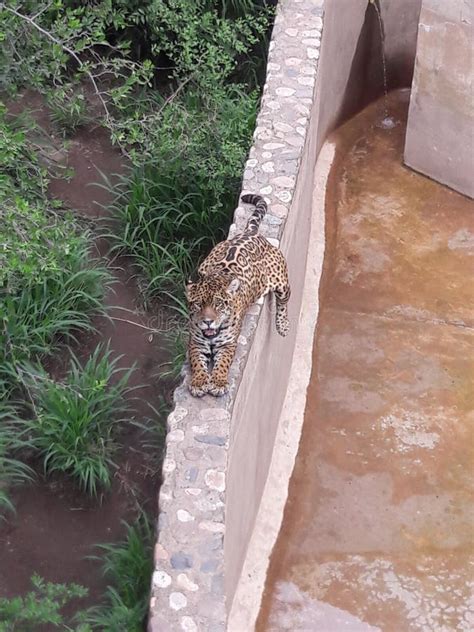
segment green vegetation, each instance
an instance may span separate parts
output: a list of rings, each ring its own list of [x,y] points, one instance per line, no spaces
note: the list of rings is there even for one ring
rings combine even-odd
[[[131,371],[117,368],[119,357],[112,359],[110,351],[99,345],[83,367],[72,353],[68,375],[63,381],[52,381],[46,372],[38,367],[27,366],[23,368],[24,381],[32,402],[32,415],[27,424],[31,437],[32,446],[40,453],[46,472],[62,472],[70,475],[89,494],[96,495],[99,488],[109,488],[111,484],[111,471],[115,465],[113,458],[117,446],[114,440],[114,431],[121,420],[119,416],[127,411],[127,405],[124,396],[130,390],[127,385]]]
[[[33,471],[15,456],[29,444],[24,437],[24,426],[16,416],[15,411],[12,407],[3,406],[0,412],[0,519],[6,511],[13,511],[14,507],[8,495],[7,490],[14,486],[22,483],[31,479],[33,475]]]
[[[129,632],[143,632],[146,617],[151,577],[153,569],[152,551],[154,540],[153,529],[147,516],[142,512],[134,525],[124,524],[126,530],[125,537],[118,543],[96,545],[101,555],[92,557],[102,562],[103,573],[110,583],[107,588],[101,605],[84,610],[80,610],[70,619],[63,614],[64,607],[74,600],[86,597],[88,593],[87,589],[77,584],[60,584],[48,583],[36,574],[31,579],[33,590],[25,595],[7,599],[0,598],[0,632],[32,631],[43,625],[49,624],[52,628],[77,632],[115,632],[122,630]]]
[[[50,117],[57,130],[64,136],[70,136],[80,127],[86,124],[92,120],[90,115],[87,110],[87,103],[83,89],[73,90],[66,86],[48,94],[47,103],[50,110]]]
[[[0,320],[2,327],[0,335],[0,389],[7,398],[14,390],[24,386],[21,365],[26,361],[50,356],[60,343],[64,343],[67,339],[74,339],[78,332],[92,329],[90,318],[91,311],[101,311],[104,282],[108,279],[108,275],[104,269],[89,267],[88,248],[83,235],[75,240],[64,234],[73,250],[66,267],[60,268],[44,275],[43,280],[32,284],[26,283],[13,294],[5,293],[0,304]]]
[[[211,2],[179,0],[169,6],[164,3],[153,3],[161,8],[156,19],[155,44],[172,62],[171,79],[175,90],[166,96],[164,108],[160,99],[146,105],[150,109],[144,119],[138,111],[140,130],[135,129],[135,119],[127,120],[128,135],[122,138],[137,148],[131,155],[134,167],[130,175],[122,180],[112,207],[114,217],[119,219],[119,232],[115,224],[112,239],[115,249],[132,254],[147,281],[147,296],[161,294],[178,303],[182,302],[184,281],[216,241],[224,238],[237,198],[244,161],[247,155],[255,122],[259,97],[256,76],[248,71],[252,48],[261,40],[268,24],[268,11],[257,10],[254,2],[220,3],[221,12],[211,9]]]
[[[26,122],[20,119],[15,121],[8,117],[4,106],[0,106],[0,161],[2,168],[0,179],[0,471],[0,506],[12,509],[8,494],[9,487],[31,478],[31,471],[22,461],[26,449],[32,446],[25,438],[26,424],[18,421],[19,410],[25,411],[25,403],[31,400],[25,365],[33,365],[35,372],[43,373],[42,365],[61,345],[76,338],[79,333],[92,329],[91,314],[103,311],[102,297],[111,277],[106,269],[90,256],[90,233],[69,213],[64,212],[59,205],[47,198],[48,173],[41,164],[29,135],[30,129]]]
[[[155,131],[161,142],[156,144],[153,158],[134,169],[130,175],[121,180],[112,209],[114,217],[119,218],[120,228],[110,235],[115,249],[132,254],[148,282],[148,295],[167,292],[178,299],[183,297],[184,280],[194,269],[198,261],[216,241],[224,238],[241,179],[242,168],[255,122],[257,99],[256,93],[244,94],[240,89],[232,88],[221,92],[217,101],[211,101],[194,93],[188,93],[185,100],[181,99],[170,104]]]
[[[28,129],[25,125],[14,123],[8,118],[4,107],[0,105],[0,162],[2,169],[0,180],[0,321],[0,400],[5,401],[22,386],[22,378],[18,368],[21,363],[46,357],[52,353],[60,341],[91,328],[90,313],[101,310],[104,287],[109,279],[108,272],[90,257],[90,236],[87,230],[80,230],[78,222],[46,198],[48,175],[40,163],[27,134]]]
[[[129,157],[133,166],[130,174],[120,182],[112,208],[116,222],[110,235],[115,251],[132,255],[146,281],[146,298],[159,296],[182,302],[184,281],[213,244],[224,237],[237,199],[243,164],[249,148],[257,111],[259,94],[259,77],[265,58],[264,45],[272,11],[265,0],[147,0],[143,2],[100,0],[86,6],[71,0],[39,0],[30,6],[16,0],[11,0],[0,14],[0,31],[3,35],[2,65],[5,69],[5,84],[12,92],[24,85],[32,85],[47,95],[54,121],[67,135],[87,120],[88,111],[101,116],[113,139]]]
[[[84,587],[74,584],[69,585],[48,583],[37,575],[33,575],[31,579],[33,590],[23,597],[17,597],[10,599],[0,599],[0,632],[17,632],[37,629],[39,626],[48,624],[54,628],[79,632],[90,632],[91,628],[85,624],[81,624],[73,628],[68,625],[61,611],[72,600],[84,598],[88,592]]]
[[[113,632],[124,629],[128,632],[142,632],[148,605],[148,598],[153,567],[152,550],[154,539],[154,534],[149,519],[142,513],[134,525],[125,524],[126,528],[126,534],[124,540],[117,544],[104,544],[97,547],[101,551],[101,556],[97,558],[102,560],[104,574],[110,583],[106,591],[104,603],[80,615],[79,619],[91,625],[93,629],[103,632]]]

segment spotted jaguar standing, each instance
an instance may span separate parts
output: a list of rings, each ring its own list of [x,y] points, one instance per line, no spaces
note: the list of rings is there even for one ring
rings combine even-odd
[[[286,261],[281,251],[269,243],[258,231],[260,223],[267,211],[267,204],[260,195],[242,195],[242,202],[255,205],[255,210],[249,219],[245,229],[240,235],[217,244],[199,267],[197,282],[187,284],[187,297],[190,319],[189,359],[192,373],[190,391],[195,396],[200,397],[208,393],[215,396],[223,396],[228,390],[228,374],[234,356],[243,319],[248,308],[258,299],[269,292],[273,292],[276,299],[276,329],[280,335],[286,336],[289,329],[287,306],[290,294]]]

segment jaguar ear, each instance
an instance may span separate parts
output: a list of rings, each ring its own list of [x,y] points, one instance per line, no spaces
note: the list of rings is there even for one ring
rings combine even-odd
[[[234,278],[229,284],[227,288],[227,293],[232,295],[236,293],[240,286],[240,281],[238,278]]]

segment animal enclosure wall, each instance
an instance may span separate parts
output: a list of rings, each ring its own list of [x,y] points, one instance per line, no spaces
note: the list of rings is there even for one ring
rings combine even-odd
[[[340,122],[358,111],[384,91],[381,30],[375,6],[363,0],[325,2],[322,13],[322,35],[316,81],[311,104],[309,125],[290,210],[283,232],[281,246],[288,260],[292,292],[290,315],[293,329],[288,339],[282,340],[275,334],[270,311],[266,306],[262,312],[233,408],[227,477],[225,557],[225,571],[227,609],[239,624],[252,620],[238,614],[239,610],[252,610],[249,604],[258,601],[254,594],[262,589],[262,577],[256,577],[257,558],[269,554],[251,542],[254,529],[258,529],[258,513],[272,458],[281,447],[275,443],[294,350],[295,329],[298,325],[305,274],[313,262],[307,261],[308,237],[310,233],[314,169],[321,146],[328,135]],[[418,0],[399,0],[391,3],[381,3],[381,16],[388,85],[389,89],[410,85],[412,79],[420,5]],[[291,11],[311,10],[311,2],[292,6]],[[304,35],[300,42],[300,58],[305,59],[307,46]],[[280,63],[284,70],[288,54],[284,53]],[[281,520],[281,515],[275,515],[275,521]],[[312,338],[306,342],[312,347]]]
[[[474,165],[473,54],[472,3],[465,0],[423,0],[419,29],[415,73],[411,97],[405,151],[405,161],[411,167],[469,196],[474,198]]]

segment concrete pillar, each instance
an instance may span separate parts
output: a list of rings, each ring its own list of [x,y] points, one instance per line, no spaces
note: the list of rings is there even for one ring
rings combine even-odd
[[[409,112],[405,151],[405,163],[424,174],[469,196],[474,198],[474,150],[473,139],[474,125],[473,102],[473,41],[471,0],[423,0],[419,23],[416,59]]]

